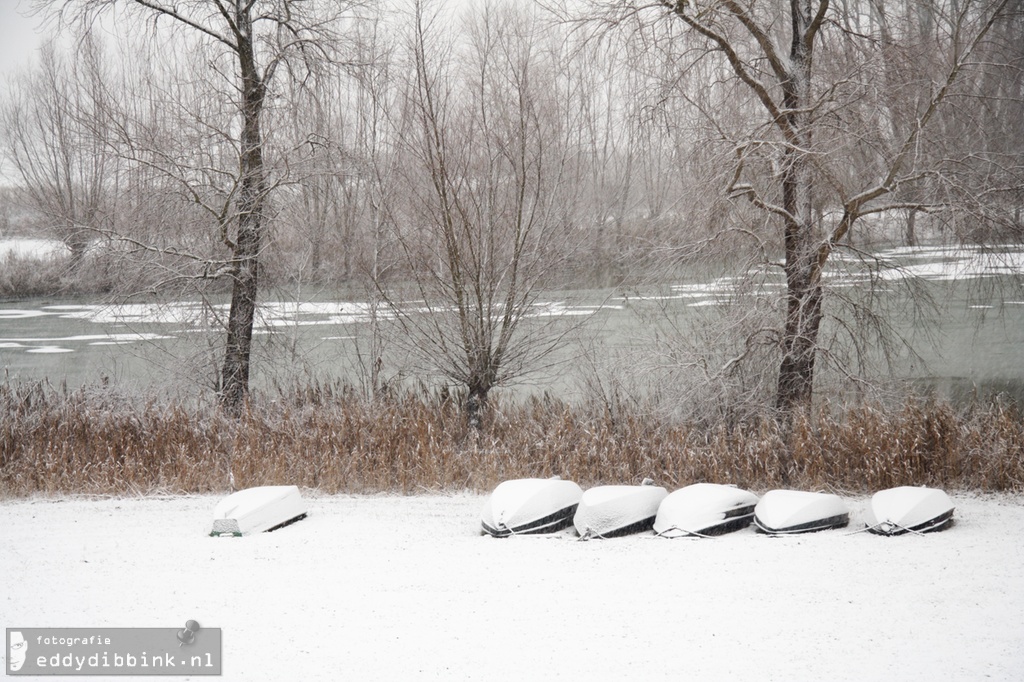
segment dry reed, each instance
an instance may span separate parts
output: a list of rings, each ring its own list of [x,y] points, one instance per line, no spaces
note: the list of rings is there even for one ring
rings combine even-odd
[[[1024,422],[1018,407],[995,402],[960,411],[943,402],[908,399],[896,409],[873,405],[821,409],[796,419],[786,433],[769,417],[742,424],[697,425],[667,422],[648,415],[537,398],[521,404],[496,406],[483,433],[469,430],[455,402],[422,393],[369,402],[351,391],[314,386],[253,400],[239,419],[228,417],[213,406],[172,401],[134,401],[106,390],[68,392],[44,384],[0,386],[0,498],[45,493],[123,494],[220,492],[249,486],[287,483],[325,492],[401,492],[464,490],[486,491],[508,478],[561,475],[586,486],[616,482],[638,482],[647,476],[672,489],[697,481],[731,482],[753,490],[788,487],[866,492],[904,484],[991,491],[1024,490]]]

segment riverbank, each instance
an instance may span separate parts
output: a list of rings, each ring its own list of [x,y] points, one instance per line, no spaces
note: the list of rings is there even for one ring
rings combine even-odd
[[[0,502],[0,571],[14,586],[3,600],[4,627],[183,627],[186,619],[223,632],[223,680],[284,679],[323,680],[612,680],[616,679],[909,680],[1019,679],[1023,668],[1024,552],[1017,530],[1024,525],[1024,499],[1019,495],[954,494],[956,525],[945,533],[889,538],[853,532],[862,520],[867,498],[848,498],[853,512],[850,529],[777,539],[744,530],[718,539],[669,540],[647,535],[578,543],[570,533],[499,540],[478,536],[479,513],[485,498],[478,494],[396,496],[320,495],[306,492],[310,517],[278,532],[243,538],[207,537],[217,496],[100,497],[42,496]]]

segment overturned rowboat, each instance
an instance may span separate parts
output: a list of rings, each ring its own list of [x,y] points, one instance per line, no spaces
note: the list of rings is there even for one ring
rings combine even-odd
[[[872,533],[890,536],[908,533],[922,533],[942,531],[950,527],[953,523],[954,506],[950,498],[944,491],[932,488],[903,486],[877,492],[872,497],[866,515],[867,530]]]
[[[215,508],[212,529],[209,536],[245,536],[262,532],[270,532],[289,525],[306,517],[307,508],[296,486],[263,486],[246,489],[236,492],[221,501]]]
[[[653,528],[659,536],[672,538],[690,536],[714,536],[728,533],[750,526],[759,497],[750,492],[733,486],[708,483],[697,483],[672,492],[660,504]]]
[[[505,537],[516,534],[534,534],[555,532],[570,526],[583,492],[579,485],[556,477],[550,479],[528,478],[505,481],[497,486],[486,502],[481,514],[481,533],[497,537]]]
[[[668,491],[662,487],[653,485],[646,482],[642,485],[609,485],[592,488],[583,493],[572,523],[580,536],[585,539],[596,537],[606,538],[615,537],[646,531],[652,528],[660,504],[668,496]]]
[[[765,494],[756,505],[754,515],[754,522],[756,529],[767,534],[780,535],[804,533],[844,527],[849,523],[849,509],[840,497],[831,493],[810,492],[790,490],[772,490]]]

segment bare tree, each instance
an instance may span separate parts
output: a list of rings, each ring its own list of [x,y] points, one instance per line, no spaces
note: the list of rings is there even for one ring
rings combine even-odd
[[[47,231],[65,243],[71,252],[71,270],[77,270],[96,231],[105,226],[111,217],[112,180],[116,172],[117,160],[107,148],[102,128],[103,120],[99,113],[103,107],[104,56],[97,42],[87,33],[79,43],[79,59],[63,60],[52,41],[43,46],[38,67],[16,79],[0,116],[7,157],[13,168],[29,208],[44,218]]]
[[[167,0],[39,0],[36,5],[65,19],[90,23],[97,15],[116,6],[133,10],[156,30],[166,21],[193,46],[214,50],[209,66],[231,88],[218,94],[234,109],[235,123],[224,130],[226,143],[235,149],[238,170],[226,201],[217,206],[206,203],[198,190],[192,192],[196,201],[211,213],[216,220],[220,238],[231,254],[220,275],[230,277],[232,294],[226,326],[227,334],[220,383],[221,403],[230,410],[238,410],[248,393],[252,337],[259,287],[260,257],[266,245],[266,214],[269,195],[274,186],[265,163],[265,125],[268,96],[276,75],[286,65],[291,73],[300,73],[332,58],[329,53],[334,39],[334,17],[344,6],[334,3],[332,12],[325,15],[319,5],[299,0],[190,0],[175,2]]]
[[[572,232],[571,214],[573,169],[552,85],[555,66],[538,36],[539,25],[535,18],[510,3],[489,5],[467,21],[464,43],[437,25],[441,18],[428,16],[423,3],[416,2],[412,54],[415,79],[410,96],[413,121],[408,138],[415,165],[410,164],[410,230],[401,237],[410,273],[423,303],[405,304],[392,300],[420,356],[466,391],[464,407],[469,423],[479,429],[491,390],[534,368],[558,343],[559,331],[537,316],[539,287],[555,275]]]
[[[888,216],[898,211],[932,212],[968,206],[953,188],[969,186],[964,174],[984,178],[994,164],[987,162],[981,175],[934,152],[935,141],[955,135],[952,123],[968,113],[953,101],[968,96],[968,85],[982,70],[984,49],[1018,4],[1007,0],[883,4],[880,0],[837,3],[827,0],[794,0],[783,2],[663,0],[655,5],[627,1],[599,3],[614,26],[631,25],[651,49],[664,49],[664,55],[680,67],[678,82],[685,85],[693,67],[711,64],[716,98],[709,102],[689,101],[716,134],[718,151],[727,151],[731,161],[722,189],[731,202],[745,202],[768,218],[764,229],[747,226],[733,231],[753,238],[759,251],[782,254],[785,281],[781,329],[770,335],[759,332],[760,341],[772,339],[779,353],[775,407],[786,416],[811,403],[817,357],[828,350],[819,337],[825,315],[826,266],[865,216]],[[929,26],[927,37],[910,20]]]
[[[413,121],[401,110],[403,98],[402,79],[396,76],[399,66],[397,61],[398,41],[389,35],[389,26],[383,17],[378,16],[375,21],[365,23],[366,30],[360,33],[358,68],[354,69],[354,77],[358,85],[355,107],[357,125],[354,145],[357,149],[364,206],[366,245],[358,266],[366,286],[368,327],[365,341],[356,345],[362,383],[367,394],[376,397],[389,391],[392,383],[405,368],[400,363],[398,369],[385,368],[383,359],[390,347],[388,330],[391,316],[387,300],[380,293],[387,288],[390,278],[401,271],[401,258],[396,239],[400,203],[405,189],[402,183],[402,143]]]
[[[317,287],[344,283],[347,291],[362,292],[364,302],[357,306],[365,323],[353,326],[355,354],[353,368],[367,396],[376,396],[388,388],[390,376],[402,371],[391,357],[385,370],[389,314],[379,292],[399,261],[398,250],[393,240],[396,204],[403,190],[399,181],[400,145],[410,119],[399,111],[403,94],[398,62],[394,17],[378,7],[361,12],[360,20],[346,33],[350,47],[347,67],[324,72],[314,83],[303,83],[287,98],[294,104],[279,114],[288,120],[275,129],[289,131],[294,140],[302,130],[307,142],[292,155],[289,165],[294,181],[280,193],[278,244],[288,239],[284,256],[275,263],[279,276],[297,288],[303,279]]]

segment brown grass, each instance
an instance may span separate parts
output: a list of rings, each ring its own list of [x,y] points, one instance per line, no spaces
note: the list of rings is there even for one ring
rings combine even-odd
[[[651,478],[671,489],[699,481],[728,482],[755,490],[788,487],[868,492],[902,484],[991,491],[1024,491],[1024,422],[1019,408],[994,402],[959,412],[946,403],[909,399],[896,409],[867,405],[838,409],[828,406],[797,419],[787,436],[773,419],[764,418],[748,424],[699,426],[667,422],[636,412],[620,412],[544,399],[497,407],[482,435],[469,431],[455,403],[419,393],[373,402],[348,391],[315,386],[253,401],[240,419],[231,419],[212,406],[174,401],[139,402],[104,390],[69,392],[44,385],[0,385],[0,498],[43,493],[129,494],[228,491],[231,472],[236,488],[289,483],[326,492],[411,492],[471,489],[486,492],[506,478],[561,475],[586,486]]]

